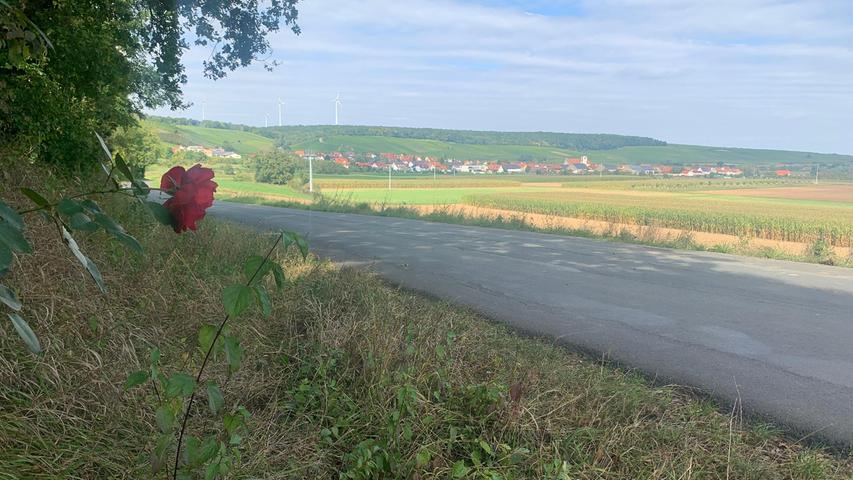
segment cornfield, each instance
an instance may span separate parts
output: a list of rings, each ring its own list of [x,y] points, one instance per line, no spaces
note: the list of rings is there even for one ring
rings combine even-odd
[[[799,242],[813,242],[821,238],[833,245],[848,247],[853,246],[853,206],[840,203],[836,206],[799,205],[788,203],[776,203],[751,199],[747,201],[736,201],[684,195],[642,194],[646,193],[615,195],[580,190],[573,192],[547,192],[477,195],[465,197],[463,202],[476,206],[566,217],[591,219],[617,223],[676,228],[692,231],[728,234],[742,237]]]

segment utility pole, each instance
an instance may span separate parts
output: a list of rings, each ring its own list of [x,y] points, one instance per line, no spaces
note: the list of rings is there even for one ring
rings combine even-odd
[[[309,157],[309,192],[313,194],[313,157]]]
[[[815,182],[813,182],[817,185],[819,181],[819,169],[820,165],[819,162],[816,166],[815,177]]]
[[[391,163],[389,163],[388,168],[388,189],[390,192],[391,188]]]

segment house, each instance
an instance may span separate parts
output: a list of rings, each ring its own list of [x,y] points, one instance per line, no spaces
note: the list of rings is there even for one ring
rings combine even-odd
[[[514,164],[509,164],[505,166],[504,167],[504,172],[505,172],[509,174],[520,173],[524,173],[527,167],[521,164],[516,163]]]
[[[791,171],[787,169],[781,169],[776,171],[775,173],[777,177],[787,177],[791,175]]]
[[[569,164],[567,167],[567,171],[572,174],[584,174],[588,172],[587,166],[582,163],[576,163],[574,164]]]
[[[489,163],[486,168],[488,173],[494,174],[497,173],[504,173],[504,170],[502,165],[498,163]]]
[[[342,156],[336,156],[333,160],[335,164],[339,165],[345,168],[349,168],[349,160],[346,158]]]

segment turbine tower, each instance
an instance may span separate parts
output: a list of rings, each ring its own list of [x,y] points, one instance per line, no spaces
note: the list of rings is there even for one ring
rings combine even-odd
[[[282,110],[284,103],[279,96],[277,101],[278,107],[278,126],[281,127],[282,125]]]
[[[335,105],[335,125],[339,125],[339,110],[342,103],[340,99],[340,93],[338,93],[334,101]]]
[[[268,116],[270,115],[266,114],[265,115],[265,128],[268,127]]]
[[[201,105],[202,107],[202,113],[201,118],[202,116],[202,122],[205,121],[206,105],[206,100],[203,100]]]

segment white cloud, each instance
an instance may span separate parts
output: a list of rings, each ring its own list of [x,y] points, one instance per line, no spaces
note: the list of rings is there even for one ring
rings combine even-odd
[[[557,15],[530,14],[521,8],[486,6],[446,0],[313,0],[300,5],[301,37],[282,31],[272,39],[281,66],[272,74],[255,65],[216,82],[201,79],[200,63],[210,53],[201,49],[188,55],[187,97],[196,102],[207,97],[209,117],[258,124],[275,109],[274,98],[283,94],[288,100],[291,123],[329,123],[332,119],[332,99],[339,90],[345,101],[343,119],[346,123],[407,125],[484,129],[598,131],[656,136],[671,142],[755,146],[853,152],[853,141],[847,133],[853,102],[853,9],[846,1],[738,0],[579,0],[581,14]]]

